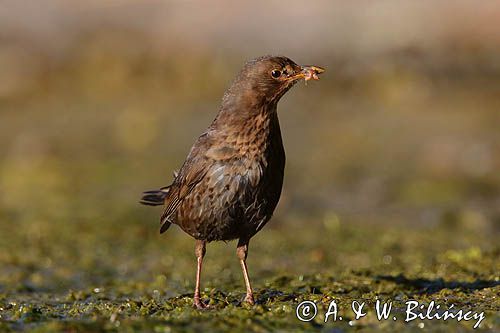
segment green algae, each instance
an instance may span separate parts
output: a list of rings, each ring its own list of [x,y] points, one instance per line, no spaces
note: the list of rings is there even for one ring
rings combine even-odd
[[[82,331],[130,332],[135,331],[169,332],[222,331],[251,332],[284,331],[323,331],[356,329],[360,331],[395,330],[418,331],[422,326],[431,331],[470,330],[473,324],[453,321],[379,322],[372,311],[356,322],[350,310],[352,301],[365,302],[371,308],[378,299],[394,301],[395,310],[401,318],[405,302],[410,299],[425,303],[434,302],[447,306],[485,312],[486,317],[480,330],[491,330],[498,325],[500,308],[499,249],[492,235],[482,234],[478,243],[477,236],[455,231],[452,238],[448,239],[449,229],[443,228],[409,231],[405,228],[393,227],[385,234],[377,233],[378,228],[355,224],[343,225],[333,231],[321,226],[311,227],[305,230],[293,225],[285,230],[271,228],[256,238],[250,253],[249,262],[258,303],[253,307],[241,302],[244,297],[243,285],[232,243],[209,245],[203,279],[203,297],[210,300],[210,309],[201,312],[192,307],[194,263],[191,240],[177,231],[165,237],[148,236],[140,240],[136,238],[137,234],[101,229],[98,236],[92,236],[93,230],[76,233],[76,225],[56,225],[60,233],[87,238],[86,242],[79,244],[79,251],[67,253],[59,260],[56,255],[65,246],[54,239],[55,235],[48,232],[43,255],[35,248],[26,249],[22,257],[14,251],[16,238],[10,244],[11,251],[2,255],[0,306],[1,331],[31,331],[35,332]],[[301,322],[296,318],[295,309],[304,300],[316,301],[320,315],[311,322]],[[344,320],[324,323],[325,314],[332,299],[344,313]],[[105,256],[91,250],[99,243]],[[300,231],[301,238],[294,237]]]

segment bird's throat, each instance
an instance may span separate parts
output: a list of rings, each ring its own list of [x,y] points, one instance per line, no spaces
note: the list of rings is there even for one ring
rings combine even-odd
[[[243,154],[253,150],[254,152],[266,150],[270,141],[269,138],[275,136],[281,137],[278,118],[276,110],[276,104],[268,104],[267,107],[262,107],[255,109],[238,112],[237,111],[225,112],[228,110],[222,110],[214,121],[212,125],[224,138],[226,144],[239,149]]]

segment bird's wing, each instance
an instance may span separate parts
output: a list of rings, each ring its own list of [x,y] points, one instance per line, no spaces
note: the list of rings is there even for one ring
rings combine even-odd
[[[186,175],[186,176],[179,180],[174,183],[175,188],[167,198],[166,201],[166,207],[161,219],[163,224],[164,220],[169,218],[175,211],[181,202],[203,178],[206,174],[206,170],[200,169],[197,165],[196,168],[190,169]]]
[[[170,188],[170,192],[165,201],[166,207],[161,217],[162,230],[166,230],[170,222],[170,218],[182,201],[204,177],[208,170],[207,164],[208,160],[205,154],[209,142],[208,135],[205,134],[200,137],[192,148],[187,158]],[[164,227],[167,222],[168,224]]]

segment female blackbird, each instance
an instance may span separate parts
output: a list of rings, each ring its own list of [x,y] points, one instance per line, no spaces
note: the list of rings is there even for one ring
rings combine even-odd
[[[277,113],[277,104],[281,97],[300,79],[318,79],[318,74],[323,72],[323,68],[312,66],[300,66],[286,57],[264,56],[246,63],[241,71],[224,94],[219,112],[215,119],[205,132],[198,138],[178,173],[174,173],[173,183],[158,190],[144,192],[141,203],[148,205],[165,205],[166,207],[161,217],[161,233],[165,232],[173,223],[196,239],[195,252],[197,260],[196,286],[194,296],[194,305],[198,308],[207,307],[200,299],[200,275],[207,242],[221,240],[225,241],[238,239],[237,254],[241,264],[246,288],[246,302],[254,305],[254,299],[247,270],[246,262],[249,240],[268,222],[279,200],[282,188],[285,162],[285,154],[282,141]]]

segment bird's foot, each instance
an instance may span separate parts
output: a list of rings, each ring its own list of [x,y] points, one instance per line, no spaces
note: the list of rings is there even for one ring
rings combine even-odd
[[[244,301],[248,304],[251,305],[255,305],[255,302],[253,294],[247,294]]]
[[[193,306],[198,309],[201,310],[202,310],[210,308],[210,306],[209,305],[204,303],[199,297],[195,297],[194,300]]]

